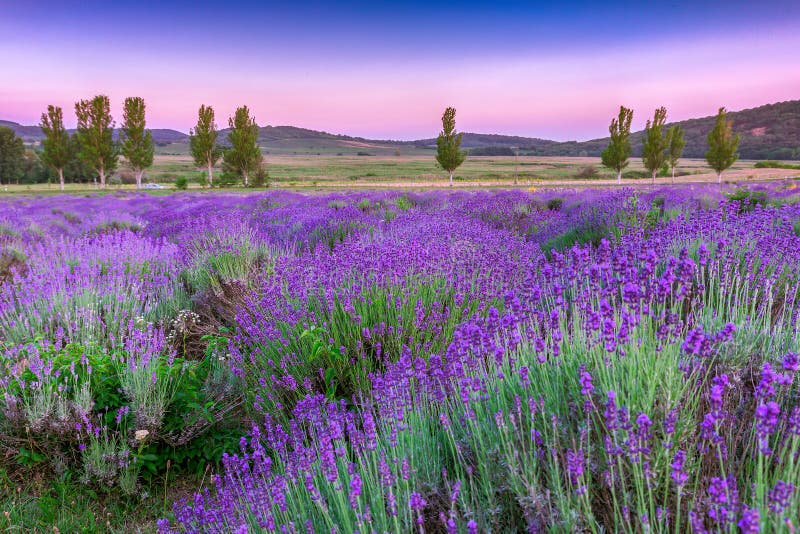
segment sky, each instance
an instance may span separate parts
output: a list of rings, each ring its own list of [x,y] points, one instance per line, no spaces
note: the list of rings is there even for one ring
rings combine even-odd
[[[509,134],[560,140],[582,140],[606,136],[609,122],[622,104],[634,109],[634,129],[640,129],[657,106],[667,106],[669,121],[712,115],[722,106],[735,110],[800,98],[800,1],[722,1],[488,2],[265,2],[180,1],[50,2],[0,0],[0,119],[35,125],[48,104],[63,106],[68,127],[74,126],[74,102],[100,93],[110,96],[114,118],[121,119],[123,98],[138,95],[146,100],[149,127],[187,131],[195,124],[200,104],[213,105],[221,128],[239,105],[248,105],[260,125],[290,125],[377,139],[413,139],[435,137],[441,127],[440,116],[447,105],[457,108],[457,128],[462,131]]]

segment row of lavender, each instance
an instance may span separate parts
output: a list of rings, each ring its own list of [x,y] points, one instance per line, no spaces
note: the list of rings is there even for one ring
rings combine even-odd
[[[227,454],[214,488],[176,506],[174,521],[164,521],[163,529],[228,532],[233,530],[402,531],[637,530],[790,528],[799,444],[796,383],[798,238],[794,226],[800,214],[787,187],[769,190],[774,206],[732,202],[718,189],[565,193],[344,194],[313,197],[280,193],[244,196],[63,198],[9,202],[0,208],[0,226],[9,273],[0,290],[6,389],[2,437],[11,446],[23,427],[36,435],[56,463],[81,465],[88,478],[134,490],[143,465],[160,442],[181,446],[198,440],[234,412],[259,419],[235,457]],[[190,386],[207,393],[211,409],[200,422],[175,393]],[[116,379],[119,399],[99,399],[98,375]],[[187,428],[174,427],[176,412]]]

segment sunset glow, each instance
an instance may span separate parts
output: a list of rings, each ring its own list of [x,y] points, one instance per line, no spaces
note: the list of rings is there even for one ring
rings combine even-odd
[[[734,110],[800,97],[800,8],[796,2],[758,4],[758,13],[712,1],[663,13],[623,3],[597,11],[585,2],[557,12],[542,4],[497,3],[490,9],[464,3],[429,8],[423,3],[382,8],[371,5],[284,7],[213,4],[198,7],[189,4],[96,6],[87,3],[65,8],[62,3],[27,7],[0,0],[0,118],[33,125],[49,103],[64,107],[67,125],[74,125],[73,102],[101,93],[111,96],[113,116],[120,117],[123,98],[135,95],[147,100],[150,127],[189,130],[201,103],[213,105],[222,124],[238,105],[248,104],[260,124],[291,125],[374,138],[408,139],[435,136],[442,108],[450,104],[458,109],[460,130],[512,134],[564,140],[605,136],[608,120],[621,103],[634,108],[634,128],[640,128],[656,106],[667,106],[672,120],[712,115],[720,105]]]

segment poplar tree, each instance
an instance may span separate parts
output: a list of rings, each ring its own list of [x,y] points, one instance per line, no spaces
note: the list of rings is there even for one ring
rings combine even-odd
[[[86,165],[94,170],[99,176],[101,189],[106,187],[106,174],[114,171],[117,166],[117,149],[113,141],[113,133],[114,123],[110,111],[110,105],[108,97],[104,95],[99,95],[90,100],[82,100],[74,105],[78,121],[76,133],[80,144],[78,156]]]
[[[196,166],[207,168],[208,182],[209,187],[213,187],[213,167],[217,162],[222,154],[217,142],[218,133],[216,129],[215,116],[213,108],[209,106],[201,105],[198,112],[198,120],[194,129],[190,131],[190,149]]]
[[[643,142],[643,154],[642,159],[645,167],[651,174],[652,183],[655,183],[656,174],[663,166],[667,159],[668,141],[663,132],[663,128],[666,121],[667,112],[664,106],[655,110],[654,117],[652,123],[648,118],[645,128]]]
[[[22,139],[16,136],[15,132],[10,128],[4,126],[0,126],[0,184],[9,184],[13,181],[18,182],[24,173],[25,153],[25,148]]]
[[[603,165],[617,172],[617,183],[621,183],[622,172],[629,164],[628,160],[631,154],[630,131],[633,113],[634,111],[621,105],[618,118],[613,118],[609,128],[610,138],[609,145],[601,152],[601,158]]]
[[[672,184],[675,180],[675,169],[680,158],[681,158],[686,142],[684,135],[684,130],[677,124],[667,130],[667,160],[671,169],[672,177]]]
[[[449,173],[450,184],[452,185],[454,172],[464,161],[466,157],[466,152],[460,150],[463,134],[455,132],[455,118],[456,110],[452,107],[447,107],[442,116],[442,130],[439,134],[437,140],[437,150],[436,159],[439,165]]]
[[[262,161],[262,156],[257,143],[259,128],[255,121],[251,116],[247,105],[236,109],[234,117],[229,118],[229,125],[230,129],[229,138],[231,148],[225,151],[223,155],[223,171],[238,175],[242,178],[245,187],[249,187],[249,176],[259,171]]]
[[[49,105],[46,113],[41,114],[40,127],[45,137],[42,141],[42,149],[41,158],[43,162],[55,169],[59,176],[60,188],[63,192],[65,186],[64,173],[64,169],[70,162],[73,158],[73,152],[70,145],[70,137],[63,124],[63,111],[61,107]]]
[[[739,134],[734,135],[732,132],[732,123],[728,120],[725,108],[721,107],[719,110],[714,127],[708,135],[708,141],[709,147],[704,157],[708,163],[717,173],[718,179],[718,183],[721,183],[722,173],[733,165],[738,160],[738,155],[737,150],[740,138]]]
[[[121,151],[135,175],[137,188],[142,188],[142,176],[146,168],[150,167],[153,163],[154,147],[151,132],[145,129],[146,122],[145,115],[146,106],[142,97],[129,97],[124,100],[123,123],[120,134]]]

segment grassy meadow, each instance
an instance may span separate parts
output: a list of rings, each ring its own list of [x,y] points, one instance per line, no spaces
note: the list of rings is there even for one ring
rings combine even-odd
[[[408,154],[394,155],[393,151],[369,149],[369,156],[358,156],[355,150],[348,153],[331,152],[342,148],[338,145],[326,153],[265,153],[265,163],[273,187],[294,189],[325,188],[409,188],[449,187],[447,176],[436,164],[433,151],[411,148]],[[455,174],[454,187],[543,187],[616,185],[615,174],[601,166],[599,158],[581,157],[504,156],[500,157],[469,157]],[[190,189],[200,189],[199,180],[205,173],[195,168],[191,157],[186,152],[186,144],[174,144],[160,149],[151,168],[146,171],[145,182],[158,183],[170,189],[178,177],[187,177]],[[755,161],[739,160],[724,175],[724,180],[733,183],[742,183],[800,177],[800,170],[754,168]],[[716,182],[716,176],[703,159],[682,159],[676,173],[676,183]],[[639,158],[633,158],[623,175],[623,185],[650,184],[650,177]],[[57,192],[57,184],[6,185],[0,193]],[[76,192],[95,189],[91,184],[66,184],[67,191]],[[110,189],[132,189],[132,184],[121,184],[112,180]],[[671,176],[659,176],[657,184],[671,184]]]

